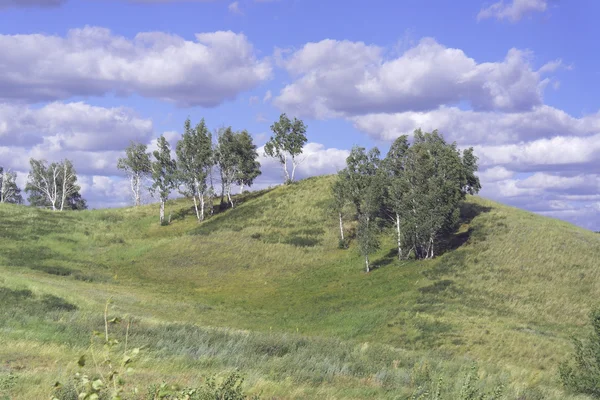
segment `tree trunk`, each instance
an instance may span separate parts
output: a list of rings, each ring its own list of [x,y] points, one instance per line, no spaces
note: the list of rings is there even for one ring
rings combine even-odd
[[[397,237],[398,255],[398,259],[401,260],[402,258],[401,238],[400,223],[400,217],[398,213],[396,213],[396,219]]]
[[[160,207],[160,221],[161,225],[163,224],[164,220],[165,204],[164,200],[161,200]]]
[[[431,257],[429,258],[434,258],[434,240],[432,236],[430,239]]]
[[[243,194],[244,188],[245,184],[244,186],[244,182],[242,182],[240,188],[240,194]]]
[[[201,208],[200,217],[199,215],[199,220],[202,221],[204,220],[204,213],[205,203],[204,194],[203,194],[199,195],[199,196]]]
[[[366,273],[370,272],[369,259],[367,254],[365,257],[366,272],[368,272]]]
[[[135,200],[135,206],[140,206],[141,204],[141,197],[140,193],[141,179],[138,175],[134,178],[135,180],[134,196]]]
[[[231,205],[232,208],[234,208],[234,204],[233,201],[231,197],[231,185],[228,185],[227,188],[227,196],[228,200]]]
[[[200,216],[196,199],[196,197],[197,196],[193,195],[193,198],[195,210],[198,221],[201,221]]]
[[[342,214],[343,213],[339,212],[339,223],[341,239],[343,242],[344,238],[344,232],[343,225]]]
[[[283,157],[283,162],[282,162],[284,170],[285,178],[285,182],[287,185],[290,181],[290,176],[287,167],[287,157]]]
[[[292,157],[293,168],[292,169],[291,182],[295,181],[294,180],[295,174],[295,172],[297,165]]]

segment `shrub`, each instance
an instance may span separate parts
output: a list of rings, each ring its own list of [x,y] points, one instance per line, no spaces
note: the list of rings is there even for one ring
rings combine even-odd
[[[600,398],[600,309],[595,309],[590,314],[591,323],[593,330],[586,340],[573,339],[574,349],[574,353],[571,360],[567,361],[560,365],[559,370],[559,374],[562,382],[565,387],[575,392],[589,395],[595,398]]]

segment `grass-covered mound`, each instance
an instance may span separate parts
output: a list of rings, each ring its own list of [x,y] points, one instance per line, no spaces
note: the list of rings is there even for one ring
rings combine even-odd
[[[213,373],[224,373],[238,367],[246,377],[245,387],[251,392],[279,398],[406,398],[421,385],[436,385],[439,374],[459,386],[475,360],[479,366],[480,386],[491,388],[505,382],[510,398],[570,398],[561,388],[556,368],[572,349],[569,337],[587,323],[587,315],[599,297],[600,236],[568,224],[471,196],[462,207],[462,225],[444,255],[428,261],[397,261],[392,233],[382,232],[383,247],[373,260],[377,268],[367,275],[354,244],[347,250],[338,249],[337,218],[327,212],[332,177],[319,177],[237,198],[239,205],[198,224],[187,199],[167,203],[167,214],[172,211],[172,224],[159,226],[157,205],[121,209],[58,213],[11,205],[0,204],[0,342],[0,397],[31,399],[48,398],[53,383],[77,371],[77,358],[88,346],[91,331],[102,329],[103,305],[112,296],[114,307],[110,313],[135,316],[130,341],[146,347],[132,379],[142,386],[164,380],[189,384]]]

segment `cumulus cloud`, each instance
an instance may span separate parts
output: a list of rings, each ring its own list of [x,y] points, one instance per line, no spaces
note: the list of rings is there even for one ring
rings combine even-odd
[[[299,115],[320,118],[343,117],[381,112],[385,113],[429,110],[444,104],[450,105],[465,101],[476,111],[505,111],[509,112],[526,111],[543,103],[543,89],[550,81],[541,77],[560,65],[547,65],[541,70],[534,70],[530,64],[531,53],[512,48],[502,61],[478,63],[459,49],[445,47],[432,38],[426,38],[397,58],[385,60],[382,48],[360,42],[325,40],[315,43],[309,43],[287,57],[281,57],[280,63],[296,80],[283,88],[274,103],[279,108]]]
[[[345,167],[345,161],[349,154],[349,151],[345,149],[327,148],[322,144],[313,142],[308,142],[303,149],[303,153],[300,158],[301,162],[296,171],[296,179],[302,179],[311,176],[329,174],[335,173]],[[275,159],[268,157],[264,155],[264,145],[257,149],[259,156],[259,160],[261,164],[262,175],[256,182],[262,187],[266,187],[270,185],[283,183],[284,178],[283,169]]]
[[[82,102],[64,103],[53,102],[38,109],[20,105],[0,104],[0,146],[16,146],[29,147],[42,144],[49,147],[67,151],[73,150],[82,151],[102,151],[122,149],[127,146],[130,140],[140,140],[144,142],[149,139],[153,131],[152,121],[137,116],[131,109],[123,108],[107,108],[91,106]]]
[[[121,107],[107,108],[92,106],[81,102],[63,103],[54,102],[37,108],[20,105],[0,104],[0,164],[18,171],[29,171],[29,158],[44,159],[52,162],[67,158],[71,160],[79,173],[109,176],[121,174],[116,168],[117,159],[123,156],[123,150],[131,140],[147,143],[153,135],[153,125],[151,120],[140,117],[133,110]]]
[[[503,0],[501,0],[481,10],[477,16],[477,20],[481,20],[489,18],[495,18],[499,20],[507,19],[512,22],[515,22],[519,20],[526,14],[534,12],[545,12],[549,4],[547,0],[513,0],[507,3]]]
[[[464,144],[480,144],[495,145],[513,143],[557,136],[572,136],[576,137],[590,135],[600,132],[600,112],[582,117],[576,118],[559,109],[545,105],[539,105],[530,110],[516,113],[507,113],[491,111],[480,112],[444,106],[431,111],[394,113],[379,113],[353,117],[349,118],[356,128],[379,140],[391,141],[403,134],[410,135],[415,129],[421,128],[427,132],[437,128],[449,140]]]
[[[34,102],[64,99],[74,96],[99,96],[109,93],[121,95],[137,94],[175,103],[181,106],[195,106],[214,107],[227,100],[234,100],[239,93],[252,88],[271,76],[271,67],[268,61],[256,58],[252,45],[243,34],[226,31],[196,34],[194,42],[178,36],[161,32],[146,32],[137,34],[133,39],[115,35],[108,29],[87,26],[81,29],[72,29],[63,37],[40,34],[14,35],[0,35],[0,62],[3,66],[3,73],[0,77],[0,99],[7,101],[25,101]]]

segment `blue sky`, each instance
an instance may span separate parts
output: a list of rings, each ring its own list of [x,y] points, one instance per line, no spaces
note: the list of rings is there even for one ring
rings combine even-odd
[[[120,151],[130,139],[152,144],[163,133],[174,143],[187,116],[195,122],[204,117],[211,128],[227,125],[251,131],[260,146],[268,139],[270,125],[283,111],[303,119],[308,126],[307,158],[300,168],[300,176],[336,172],[352,145],[377,146],[385,152],[393,138],[421,127],[426,130],[436,129],[460,146],[474,146],[480,159],[480,174],[484,187],[481,195],[600,231],[600,72],[597,39],[600,29],[593,19],[600,11],[598,1],[522,0],[486,1],[408,0],[404,1],[228,0],[0,0],[0,163],[18,172],[21,184],[26,179],[29,157],[53,159],[71,158],[80,174],[83,192],[92,207],[128,205],[128,189],[115,167]],[[280,183],[282,175],[273,162],[262,158],[263,174],[257,187]]]

